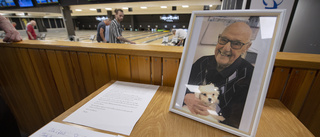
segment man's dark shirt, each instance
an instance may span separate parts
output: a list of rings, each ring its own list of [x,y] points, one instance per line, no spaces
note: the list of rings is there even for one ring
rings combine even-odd
[[[236,128],[239,128],[239,126],[246,99],[251,79],[254,67],[248,62],[240,57],[231,65],[220,72],[216,70],[217,63],[214,55],[210,56],[205,56],[200,58],[193,64],[188,84],[193,85],[206,85],[212,83],[219,88],[220,92],[219,99],[220,103],[219,104],[220,110],[218,113],[226,119],[220,123],[223,123],[229,125]]]
[[[97,31],[97,41],[99,42],[103,41],[103,40],[100,35],[100,28],[104,29],[103,30],[103,34],[105,34],[106,23],[105,25],[104,21],[102,21],[98,24]]]

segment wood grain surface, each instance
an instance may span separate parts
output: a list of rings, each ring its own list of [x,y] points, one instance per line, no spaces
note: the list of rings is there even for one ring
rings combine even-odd
[[[148,136],[157,137],[210,137],[235,136],[231,134],[212,127],[198,122],[171,112],[169,112],[169,107],[172,95],[173,87],[161,86],[156,93],[150,103],[141,117],[134,127],[130,137],[144,137]],[[261,117],[257,133],[257,137],[272,137],[276,136],[287,137],[311,137],[313,136],[309,130],[278,100],[274,99],[267,99],[265,103]],[[53,121],[62,123],[82,128],[100,132],[105,133],[114,134],[118,134],[107,131],[100,130],[92,128],[69,123],[63,121],[63,119],[70,115],[72,113],[87,102],[113,83],[114,82],[110,82],[65,112],[53,120]]]

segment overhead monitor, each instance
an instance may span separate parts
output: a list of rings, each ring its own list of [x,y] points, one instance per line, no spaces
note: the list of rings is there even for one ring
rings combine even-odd
[[[57,0],[36,0],[37,4],[41,4],[39,5],[46,4],[57,4],[60,2]]]
[[[16,5],[14,1],[12,0],[1,0],[0,6],[1,8],[8,7],[15,7]]]
[[[32,1],[33,0],[18,0],[18,3],[20,7],[33,7],[34,5]]]

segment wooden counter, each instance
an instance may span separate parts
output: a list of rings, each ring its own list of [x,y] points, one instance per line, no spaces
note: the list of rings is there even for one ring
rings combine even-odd
[[[171,99],[173,88],[169,87],[161,86],[156,93],[140,119],[134,127],[130,137],[144,137],[148,136],[157,137],[210,137],[235,136],[228,133],[220,130],[195,121],[191,119],[187,118],[171,112],[169,112],[169,107]],[[273,99],[266,99],[258,129],[256,137],[313,137],[312,133],[283,105],[279,100]],[[75,105],[53,120],[53,121],[66,124],[75,126],[75,124],[64,122],[61,121],[84,104],[101,92],[106,88],[112,84],[108,83]],[[83,128],[104,133],[115,134],[115,133],[105,131],[83,126],[77,125],[77,127]]]
[[[56,51],[75,51],[79,52],[100,53],[115,54],[132,55],[147,56],[160,57],[177,58],[181,58],[181,56],[183,51],[183,47],[175,46],[152,45],[140,44],[127,44],[105,43],[88,43],[82,42],[60,41],[52,41],[48,40],[44,41],[34,40],[26,40],[16,43],[6,43],[0,42],[1,46],[8,47],[24,48],[33,49],[55,50]]]
[[[155,45],[140,45],[100,43],[90,43],[63,41],[53,41],[47,40],[43,41],[29,40],[25,40],[17,43],[6,43],[0,42],[0,79],[1,95],[12,111],[15,116],[20,129],[28,134],[32,133],[92,93],[111,80],[117,80],[166,86],[174,86],[183,49],[183,47]],[[320,103],[320,54],[289,53],[277,52],[275,63],[269,86],[267,98],[280,100],[315,136],[320,136],[320,111],[319,107]]]

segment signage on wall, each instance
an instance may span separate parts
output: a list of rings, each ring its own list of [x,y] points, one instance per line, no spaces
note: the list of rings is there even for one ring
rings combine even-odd
[[[269,2],[265,2],[267,1],[263,0],[263,4],[265,5],[265,9],[277,9],[279,5],[281,5],[283,1],[284,0],[274,0],[271,2],[272,1]]]
[[[106,17],[102,16],[103,17],[96,17],[96,20],[101,21],[108,19],[107,15]]]
[[[179,20],[179,16],[175,15],[174,16],[170,15],[166,16],[167,15],[162,15],[164,16],[160,16],[160,20],[162,20],[168,22],[173,22],[175,20]]]

